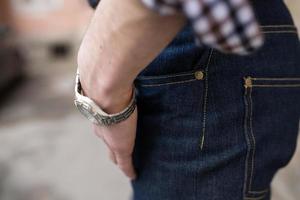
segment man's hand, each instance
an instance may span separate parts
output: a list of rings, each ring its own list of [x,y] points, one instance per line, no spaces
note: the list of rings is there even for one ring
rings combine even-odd
[[[93,125],[95,134],[101,138],[108,147],[109,155],[110,159],[123,171],[125,175],[131,179],[135,179],[136,176],[132,161],[132,156],[135,140],[136,135],[137,117],[137,107],[132,114],[125,120],[117,124],[114,124],[110,126],[103,126]],[[133,92],[133,85],[127,86],[127,88],[125,83],[114,90],[106,90],[101,84],[97,84],[97,76],[99,73],[93,71],[99,69],[97,68],[94,69],[90,67],[85,66],[83,67],[79,67],[82,88],[84,92],[84,94],[92,99],[106,112],[110,114],[119,112],[123,110],[130,102],[132,98]]]
[[[134,146],[136,134],[137,116],[137,109],[136,109],[129,118],[117,124],[107,127],[94,125],[94,130],[97,136],[99,136],[106,144],[108,148],[110,159],[123,171],[125,175],[131,179],[135,179],[136,175],[132,161],[132,154]]]
[[[94,100],[102,109],[108,113],[116,113],[123,110],[130,102],[132,95],[133,81],[142,69],[148,65],[175,36],[185,23],[185,18],[180,14],[172,16],[161,16],[145,8],[139,0],[101,0],[96,10],[90,25],[83,39],[78,55],[78,62],[81,84],[85,95]],[[110,151],[111,158],[121,169],[126,175],[132,179],[136,176],[134,170],[131,156],[133,149],[136,135],[137,117],[137,108],[132,115],[123,122],[107,127],[94,126],[96,134],[104,140]]]

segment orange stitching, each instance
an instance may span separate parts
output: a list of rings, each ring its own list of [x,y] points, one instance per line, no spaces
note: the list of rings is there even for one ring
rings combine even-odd
[[[245,197],[248,193],[257,194],[261,194],[265,195],[265,193],[270,189],[266,189],[261,191],[251,191],[252,184],[253,178],[254,164],[255,158],[256,142],[255,137],[253,133],[253,125],[252,114],[253,112],[252,89],[250,86],[249,89],[245,88],[244,98],[245,108],[244,129],[248,148],[247,149],[247,153],[245,163],[245,170],[244,191],[244,195]],[[253,150],[251,163],[251,167],[250,178],[248,181],[248,176],[249,172],[248,168],[249,158],[252,147],[254,149]],[[249,134],[250,132],[252,137],[253,143],[253,147],[251,146],[250,137],[249,139]],[[248,128],[247,124],[248,126],[249,124],[249,130]]]
[[[266,194],[263,195],[258,197],[245,197],[244,200],[261,200],[265,198]]]
[[[140,84],[140,86],[144,87],[148,87],[161,86],[170,85],[184,83],[195,81],[198,81],[198,79],[193,78],[193,79],[182,81],[178,81],[165,83],[157,84]]]
[[[206,125],[206,114],[208,98],[208,69],[211,61],[212,55],[214,50],[212,49],[211,49],[207,63],[205,70],[205,75],[206,73],[205,80],[205,92],[203,106],[203,113],[202,130],[202,135],[200,145],[200,149],[203,150],[205,137]]]
[[[296,26],[292,25],[262,25],[259,27],[289,27],[296,28]]]
[[[142,80],[157,79],[162,79],[169,78],[184,76],[188,76],[192,75],[197,71],[199,70],[193,70],[191,71],[186,72],[171,74],[166,75],[150,76],[141,76],[136,79],[138,80]]]
[[[253,84],[252,87],[261,87],[259,88],[267,87],[265,88],[272,87],[300,87],[300,84],[284,84],[286,85],[282,84],[277,84],[269,85],[257,84]]]
[[[269,189],[264,189],[266,190],[256,191],[247,191],[250,193],[254,194],[258,194],[265,193],[269,191]]]
[[[291,31],[285,30],[287,31],[262,31],[262,33],[297,33],[295,34],[299,33],[295,30],[289,30]]]
[[[256,149],[256,141],[255,137],[253,133],[253,122],[252,118],[253,112],[252,93],[252,88],[249,89],[250,106],[250,122],[249,127],[250,125],[250,131],[253,142],[253,150],[252,155],[251,168],[251,172],[249,185],[250,191],[252,187],[253,174],[254,168],[255,153]]]
[[[251,146],[249,139],[248,132],[248,128],[247,126],[248,122],[249,108],[248,99],[247,101],[248,90],[249,89],[245,88],[244,97],[245,109],[244,126],[244,132],[247,144],[247,152],[245,162],[245,172],[244,177],[245,175],[244,184],[244,197],[247,194],[248,190],[248,163],[250,151],[250,144]]]
[[[273,78],[269,77],[265,78],[266,77],[262,78],[250,78],[253,80],[272,80],[279,81],[290,80],[294,80],[298,81],[299,80],[300,82],[300,78],[291,78],[293,77],[287,78]]]

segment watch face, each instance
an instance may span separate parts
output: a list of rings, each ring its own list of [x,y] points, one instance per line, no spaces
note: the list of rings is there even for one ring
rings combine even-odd
[[[96,118],[94,117],[94,113],[90,105],[83,103],[79,102],[75,100],[75,104],[78,109],[87,119],[96,124],[98,124],[98,122]]]

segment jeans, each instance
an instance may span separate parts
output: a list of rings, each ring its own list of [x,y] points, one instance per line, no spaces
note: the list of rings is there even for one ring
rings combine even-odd
[[[288,164],[295,151],[300,117],[300,46],[297,31],[286,7],[281,0],[251,0],[265,37],[265,43],[263,47],[253,54],[245,56],[230,55],[221,53],[213,49],[195,46],[191,25],[187,24],[153,62],[142,71],[135,80],[137,91],[138,122],[136,143],[133,156],[138,178],[132,182],[134,200],[269,200],[271,195],[270,183],[278,170]]]

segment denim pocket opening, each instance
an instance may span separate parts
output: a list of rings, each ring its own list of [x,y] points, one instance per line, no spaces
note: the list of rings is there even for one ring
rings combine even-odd
[[[151,87],[167,85],[178,84],[190,82],[200,80],[200,81],[205,79],[204,78],[205,75],[203,70],[194,70],[192,71],[179,73],[166,75],[154,76],[140,76],[136,78],[135,83],[137,86],[146,87]],[[198,74],[202,74],[202,78],[200,75]]]
[[[161,64],[157,63],[159,66],[151,65],[147,66],[136,78],[134,82],[137,87],[141,86],[142,87],[153,87],[158,86],[178,84],[187,83],[199,80],[200,81],[204,81],[206,74],[206,66],[210,56],[211,49],[203,47],[201,48],[196,48],[195,51],[199,51],[201,54],[196,57],[196,54],[190,55],[188,54],[185,59],[191,59],[196,61],[190,66],[173,66],[178,64],[176,62],[170,63],[161,62]],[[204,75],[202,77],[198,77],[199,73],[201,73]],[[147,68],[152,70],[146,70]],[[164,54],[164,52],[161,53]],[[174,68],[174,70],[171,69]]]

